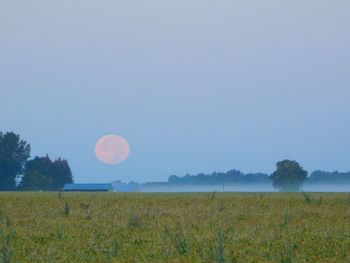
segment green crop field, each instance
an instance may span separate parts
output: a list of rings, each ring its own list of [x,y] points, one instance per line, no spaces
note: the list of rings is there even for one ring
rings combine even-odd
[[[15,193],[0,193],[0,243],[1,261],[6,262],[350,262],[350,195],[346,194],[261,193],[221,193],[155,194],[138,193],[132,194],[108,193]]]

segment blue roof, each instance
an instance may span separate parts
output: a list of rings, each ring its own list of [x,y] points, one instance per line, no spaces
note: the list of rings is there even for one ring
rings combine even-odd
[[[63,188],[63,190],[92,190],[90,191],[97,190],[112,190],[113,188],[114,187],[110,184],[109,183],[105,184],[96,184],[93,183],[89,184],[66,184]]]

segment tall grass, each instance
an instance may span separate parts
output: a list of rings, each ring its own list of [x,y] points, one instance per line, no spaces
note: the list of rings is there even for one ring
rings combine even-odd
[[[222,230],[219,228],[217,231],[217,241],[215,257],[216,257],[216,262],[219,263],[224,263],[228,262],[226,260],[225,251],[224,238]]]
[[[240,193],[147,194],[89,193],[64,193],[64,197],[58,198],[56,193],[0,193],[0,262],[200,262],[347,262],[350,257],[350,209],[349,194],[269,193],[260,194]]]
[[[303,191],[301,193],[303,197],[304,202],[307,203],[311,203],[311,198],[310,194]]]

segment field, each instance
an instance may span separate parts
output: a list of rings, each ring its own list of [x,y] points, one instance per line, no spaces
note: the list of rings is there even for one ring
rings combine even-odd
[[[350,194],[310,194],[296,193],[292,194],[274,193],[222,193],[156,194],[138,193],[132,194],[110,193],[0,193],[0,243],[1,261],[6,262],[350,262]]]

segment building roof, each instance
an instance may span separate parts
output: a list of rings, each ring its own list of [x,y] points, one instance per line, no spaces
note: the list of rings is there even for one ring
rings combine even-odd
[[[110,184],[109,183],[105,184],[98,184],[93,183],[89,184],[66,184],[63,188],[63,190],[89,190],[93,191],[95,190],[99,191],[104,190],[112,190],[113,188],[114,187]]]

